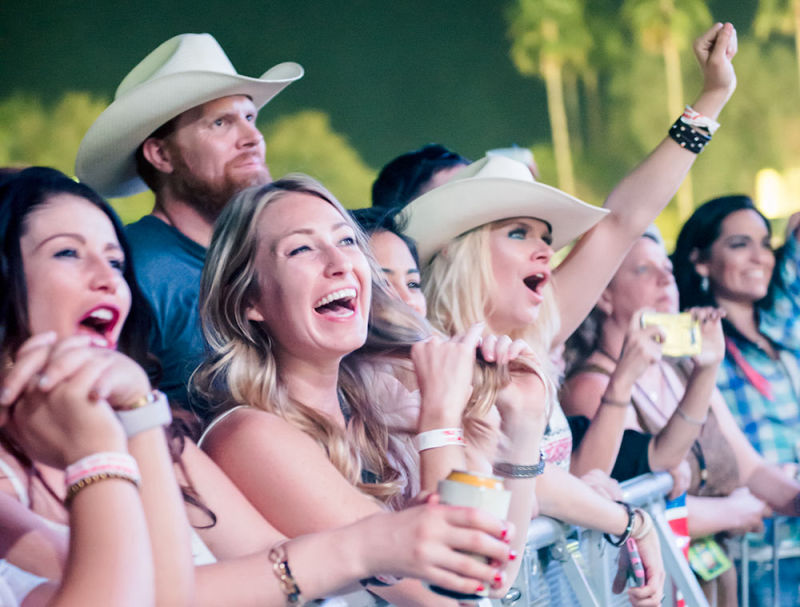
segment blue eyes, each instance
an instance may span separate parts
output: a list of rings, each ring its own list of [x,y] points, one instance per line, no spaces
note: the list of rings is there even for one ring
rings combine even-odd
[[[289,257],[292,257],[304,252],[312,250],[310,246],[306,245],[302,245],[290,250],[288,254]],[[356,245],[356,241],[354,237],[345,237],[337,241],[339,245],[348,247]]]
[[[407,288],[416,290],[421,289],[421,283],[415,281],[411,281],[407,283]]]
[[[523,240],[527,238],[529,234],[529,230],[527,228],[517,227],[512,229],[508,233],[508,237],[512,239]],[[540,237],[543,242],[549,246],[553,245],[552,244],[552,236],[548,233]]]
[[[77,249],[71,248],[66,248],[58,251],[54,253],[53,257],[63,259],[81,259]],[[124,259],[116,258],[108,258],[107,262],[110,267],[120,273],[123,273],[125,269],[125,263]]]

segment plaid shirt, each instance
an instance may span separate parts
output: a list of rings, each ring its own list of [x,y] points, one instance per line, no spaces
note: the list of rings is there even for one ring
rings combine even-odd
[[[760,348],[740,334],[730,323],[724,322],[726,336],[732,340],[751,367],[769,382],[772,393],[771,401],[753,386],[729,351],[720,367],[717,384],[738,424],[753,446],[768,462],[778,464],[800,461],[800,248],[796,238],[790,237],[779,256],[777,268],[779,275],[772,285],[772,302],[769,307],[760,310],[759,327],[761,333],[769,338],[780,357],[778,361],[773,360]]]

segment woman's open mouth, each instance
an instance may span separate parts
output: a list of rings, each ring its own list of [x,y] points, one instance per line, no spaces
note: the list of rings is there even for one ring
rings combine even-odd
[[[544,272],[539,272],[526,277],[523,281],[528,289],[532,291],[541,298],[542,296],[543,289],[549,278],[549,274]]]
[[[90,331],[105,340],[110,347],[115,346],[114,341],[111,336],[120,318],[119,311],[113,307],[104,305],[100,305],[92,309],[81,318],[79,322],[79,326]]]
[[[333,292],[321,298],[313,306],[316,313],[331,318],[347,318],[355,315],[357,292],[355,288],[344,288]]]

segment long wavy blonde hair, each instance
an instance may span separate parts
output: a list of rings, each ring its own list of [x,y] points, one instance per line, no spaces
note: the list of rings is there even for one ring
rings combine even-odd
[[[402,491],[408,472],[397,468],[403,457],[393,455],[386,425],[373,405],[367,378],[369,360],[374,353],[407,356],[410,345],[430,335],[429,325],[391,296],[379,280],[380,272],[369,252],[366,238],[334,196],[320,184],[308,176],[297,174],[285,177],[268,185],[245,189],[229,203],[217,221],[202,275],[200,295],[202,327],[210,352],[193,377],[193,388],[198,402],[217,403],[211,408],[201,412],[208,422],[213,416],[238,405],[249,405],[280,416],[313,438],[327,454],[330,460],[344,478],[364,492],[386,502],[392,502]],[[311,404],[291,398],[279,374],[268,327],[247,318],[247,309],[258,296],[256,257],[258,241],[257,219],[268,205],[294,193],[303,193],[315,196],[333,205],[353,229],[358,247],[367,256],[372,276],[372,299],[369,336],[366,345],[357,353],[345,357],[340,365],[339,378],[340,397],[350,417],[345,431]],[[362,470],[373,473],[379,482],[363,482]]]
[[[491,265],[491,254],[489,246],[489,234],[494,224],[490,223],[474,229],[449,242],[445,248],[437,253],[423,271],[423,288],[427,299],[428,317],[434,328],[448,335],[462,334],[477,322],[485,322],[492,314],[491,295],[497,288]],[[556,403],[557,372],[549,356],[550,345],[558,331],[560,322],[552,286],[549,282],[544,288],[543,299],[536,322],[514,332],[510,337],[527,341],[534,353],[534,358],[522,361],[530,370],[537,373],[545,383],[548,413],[552,411]],[[467,409],[467,416],[480,417],[490,405],[488,397],[474,402]],[[504,377],[497,382],[489,381],[496,386],[505,383],[508,379]],[[490,396],[497,388],[487,391]]]

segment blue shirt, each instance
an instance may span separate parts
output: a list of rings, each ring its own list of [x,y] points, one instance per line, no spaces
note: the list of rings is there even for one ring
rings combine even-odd
[[[132,251],[134,268],[141,288],[153,311],[154,322],[150,337],[150,350],[161,362],[163,373],[159,387],[170,399],[188,409],[188,397],[187,386],[189,377],[204,357],[204,342],[200,326],[198,301],[200,281],[206,249],[161,220],[151,215],[147,215],[138,221],[125,227]]]

